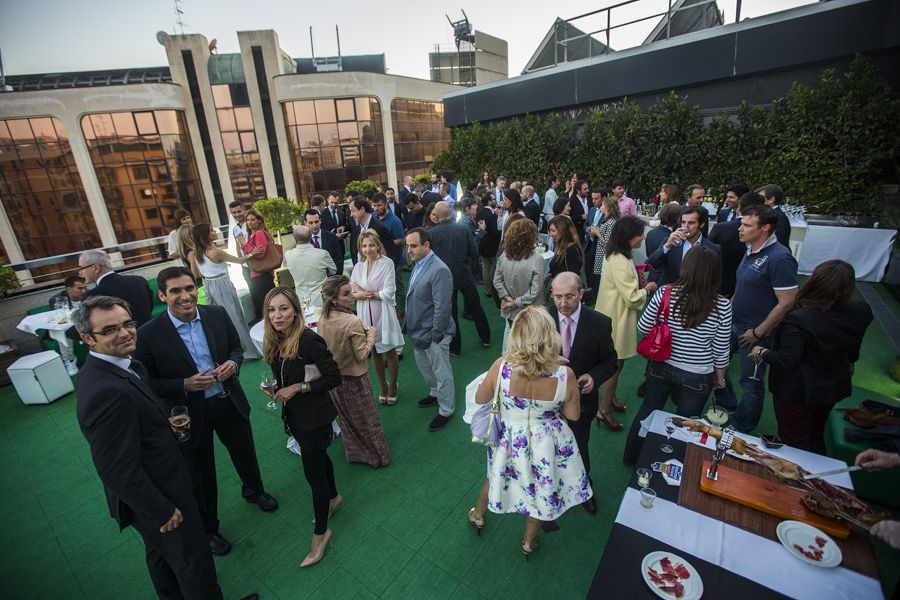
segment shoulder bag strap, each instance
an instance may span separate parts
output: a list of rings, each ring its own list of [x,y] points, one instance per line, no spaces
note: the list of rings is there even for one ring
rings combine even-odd
[[[663,297],[660,303],[660,309],[664,308],[663,323],[667,323],[669,315],[670,304],[671,286],[666,286],[665,291],[664,289]]]

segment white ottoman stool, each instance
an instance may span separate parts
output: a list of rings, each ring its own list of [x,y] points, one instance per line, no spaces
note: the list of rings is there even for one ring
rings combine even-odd
[[[9,366],[7,372],[20,398],[24,404],[48,404],[73,391],[74,387],[71,379],[67,372],[60,355],[54,351],[46,351],[21,357]]]

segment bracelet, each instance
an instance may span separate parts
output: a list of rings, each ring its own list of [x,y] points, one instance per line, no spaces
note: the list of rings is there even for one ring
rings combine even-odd
[[[757,340],[761,340],[763,336],[759,336],[756,332],[755,327],[751,330],[752,332],[752,333]]]

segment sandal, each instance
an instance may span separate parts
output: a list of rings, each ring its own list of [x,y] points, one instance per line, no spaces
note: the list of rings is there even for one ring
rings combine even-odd
[[[529,542],[523,538],[522,545],[522,552],[525,557],[526,561],[528,560],[530,555],[534,552],[540,548],[539,543],[536,537],[530,542]]]
[[[485,525],[485,521],[484,517],[480,518],[475,517],[475,509],[473,506],[468,512],[467,518],[470,524],[477,529],[477,535],[480,536],[481,532]]]
[[[398,396],[388,396],[386,399],[386,404],[389,405],[395,405],[397,401]]]
[[[379,395],[378,398],[378,403],[382,405],[388,404],[387,403],[387,398],[388,397]]]

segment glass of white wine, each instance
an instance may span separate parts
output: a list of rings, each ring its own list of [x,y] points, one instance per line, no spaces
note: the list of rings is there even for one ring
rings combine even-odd
[[[274,399],[274,393],[277,386],[277,382],[272,372],[264,372],[261,377],[261,381],[260,386],[263,391],[273,394],[268,403],[266,407],[273,410],[278,408],[278,404]]]

